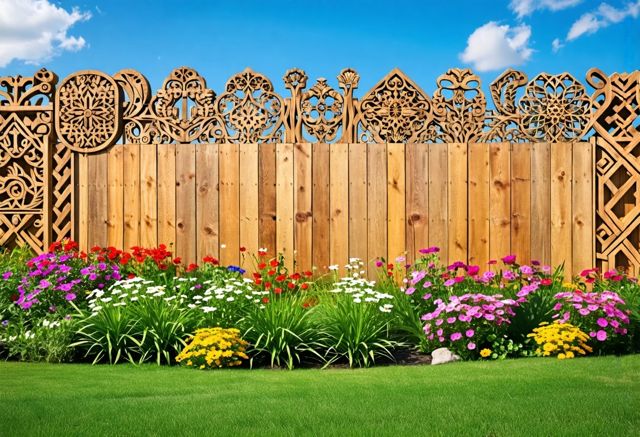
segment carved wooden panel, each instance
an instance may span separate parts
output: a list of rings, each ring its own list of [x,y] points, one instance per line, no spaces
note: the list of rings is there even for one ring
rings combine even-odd
[[[32,77],[0,77],[0,245],[10,247],[27,245],[37,251],[42,251],[47,247],[51,238],[49,220],[49,195],[50,173],[48,164],[50,157],[53,117],[53,109],[50,102],[57,79],[55,74],[43,69],[38,72]]]

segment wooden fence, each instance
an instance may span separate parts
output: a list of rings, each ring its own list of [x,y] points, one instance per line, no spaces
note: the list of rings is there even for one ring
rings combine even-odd
[[[96,71],[79,71],[59,81],[54,73],[43,68],[31,77],[13,76],[0,78],[0,244],[7,247],[27,245],[38,251],[46,250],[50,242],[72,236],[86,249],[95,244],[123,247],[170,244],[184,262],[196,262],[208,253],[227,263],[239,263],[240,245],[252,252],[261,247],[280,252],[304,269],[346,263],[349,257],[393,259],[406,252],[410,260],[421,247],[440,246],[444,260],[480,264],[513,252],[524,262],[534,258],[544,263],[565,264],[568,274],[595,264],[603,269],[624,268],[638,274],[640,255],[640,71],[607,75],[594,68],[587,73],[588,88],[570,74],[541,74],[529,80],[523,72],[507,70],[490,83],[491,108],[477,76],[468,69],[451,69],[439,77],[431,96],[397,68],[360,97],[356,96],[360,76],[351,68],[340,71],[335,88],[323,77],[307,88],[308,76],[300,69],[288,70],[282,79],[291,96],[279,96],[268,78],[249,69],[232,76],[218,95],[195,70],[183,66],[173,71],[155,94],[143,74],[125,69],[112,75]]]
[[[323,270],[331,264],[345,265],[350,257],[372,260],[379,257],[391,260],[406,253],[410,259],[420,249],[435,245],[441,248],[443,259],[485,265],[489,261],[515,252],[521,260],[536,259],[544,263],[565,263],[570,273],[594,265],[594,241],[593,148],[590,142],[574,143],[516,143],[348,144],[298,143],[117,145],[102,153],[77,156],[79,241],[84,249],[93,245],[112,245],[118,247],[170,245],[185,262],[196,262],[207,254],[219,257],[223,263],[238,264],[241,246],[254,253],[261,247],[286,254],[288,261],[308,270],[313,266]]]

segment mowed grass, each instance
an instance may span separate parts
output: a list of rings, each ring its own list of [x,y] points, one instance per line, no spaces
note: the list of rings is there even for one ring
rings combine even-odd
[[[564,361],[549,359],[522,359],[497,362],[468,362],[439,366],[391,367],[351,370],[241,370],[198,371],[174,367],[96,366],[76,364],[53,365],[6,362],[0,363],[0,435],[22,436],[43,435],[282,435],[481,435],[485,436],[636,435],[640,432],[640,360],[639,356],[587,358]]]

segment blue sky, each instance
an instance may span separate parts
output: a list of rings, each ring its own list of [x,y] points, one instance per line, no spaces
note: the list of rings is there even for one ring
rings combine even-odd
[[[451,67],[469,67],[481,75],[484,88],[508,66],[523,70],[531,77],[540,72],[559,73],[567,70],[582,81],[588,69],[595,65],[607,73],[640,68],[640,0],[611,0],[607,2],[583,0],[429,1],[303,1],[223,1],[185,0],[181,1],[65,0],[0,0],[0,75],[31,74],[42,65],[63,76],[81,69],[97,69],[112,74],[123,68],[132,68],[143,72],[156,90],[173,68],[184,65],[193,67],[205,77],[210,88],[219,93],[228,77],[248,66],[268,76],[279,91],[283,90],[281,78],[288,68],[303,68],[311,78],[326,77],[335,85],[335,77],[345,66],[354,68],[362,75],[358,95],[363,94],[394,67],[398,67],[429,93],[433,91],[437,77]]]

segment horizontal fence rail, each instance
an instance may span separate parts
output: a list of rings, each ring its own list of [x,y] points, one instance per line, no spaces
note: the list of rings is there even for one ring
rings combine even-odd
[[[431,95],[396,68],[369,90],[358,97],[359,74],[352,69],[341,70],[335,86],[321,78],[310,84],[304,70],[288,70],[283,78],[289,97],[280,96],[266,76],[248,69],[231,77],[219,93],[208,87],[204,78],[185,66],[173,71],[155,94],[144,76],[133,69],[111,75],[91,70],[77,72],[61,80],[44,68],[31,77],[0,77],[0,243],[7,247],[26,245],[43,252],[51,241],[73,236],[85,249],[96,243],[126,248],[136,245],[170,244],[185,262],[196,262],[208,253],[227,263],[238,263],[240,245],[252,251],[262,246],[283,253],[302,268],[343,265],[349,257],[394,259],[405,252],[410,260],[422,246],[438,245],[445,259],[479,264],[508,253],[553,264],[564,263],[567,272],[576,273],[583,267],[624,268],[635,274],[640,266],[640,128],[640,72],[606,74],[594,68],[587,73],[586,84],[568,74],[540,74],[531,79],[521,72],[508,69],[491,83],[486,97],[478,77],[470,69],[451,69],[439,77]]]

